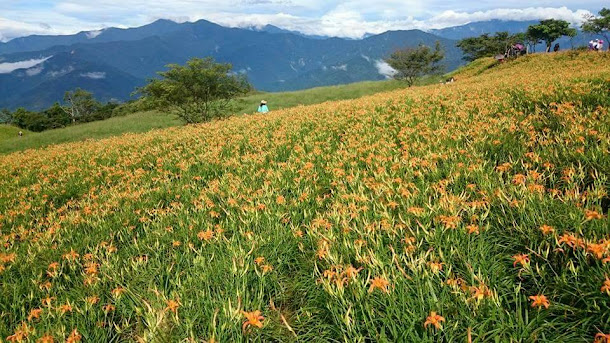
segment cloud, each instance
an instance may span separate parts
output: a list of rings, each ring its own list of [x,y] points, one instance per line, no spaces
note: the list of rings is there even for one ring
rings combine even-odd
[[[34,76],[39,74],[44,70],[44,66],[42,63],[32,68],[27,69],[26,71],[26,75],[29,76]]]
[[[96,80],[101,79],[105,79],[106,77],[106,73],[104,72],[89,72],[87,73],[81,73],[80,76],[86,78],[88,78]]]
[[[10,73],[16,70],[21,69],[27,69],[35,66],[42,63],[47,60],[53,56],[48,57],[39,59],[33,59],[15,62],[10,62],[0,63],[0,74]]]
[[[86,0],[58,0],[52,2],[52,6],[19,6],[20,1],[0,1],[0,40],[4,41],[20,36],[34,34],[65,34],[85,31],[92,36],[105,27],[137,27],[162,18],[181,22],[205,19],[230,27],[261,27],[268,24],[313,35],[320,35],[359,38],[368,33],[376,34],[391,30],[416,29],[434,29],[465,24],[470,22],[494,19],[513,20],[530,20],[552,18],[564,19],[576,25],[582,22],[583,15],[590,14],[589,9],[598,9],[606,5],[604,0],[564,0],[554,8],[548,5],[558,3],[547,0],[512,0],[505,4],[511,8],[499,8],[496,0],[467,0],[460,2],[458,12],[455,1],[447,0],[278,0],[159,0],[152,2],[145,0],[97,0],[93,2]]]
[[[102,30],[98,30],[90,31],[86,32],[86,35],[88,39],[92,39],[98,36],[103,33],[104,29],[100,29]]]
[[[396,70],[391,67],[388,63],[382,60],[378,60],[374,63],[380,75],[382,75],[386,77],[387,78],[392,78],[397,72]]]

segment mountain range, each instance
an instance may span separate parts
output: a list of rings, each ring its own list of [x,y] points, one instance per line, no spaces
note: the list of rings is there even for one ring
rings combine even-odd
[[[189,58],[212,56],[216,61],[232,63],[234,72],[246,75],[255,88],[265,91],[284,91],[370,80],[381,80],[388,77],[388,66],[382,61],[395,49],[433,43],[438,40],[445,49],[446,56],[443,62],[447,70],[452,70],[463,64],[462,53],[455,45],[457,39],[486,32],[519,30],[531,24],[527,22],[482,22],[454,28],[424,32],[419,30],[391,31],[357,40],[306,35],[269,25],[258,28],[228,28],[203,20],[192,23],[178,23],[167,20],[160,20],[142,27],[126,29],[111,28],[63,36],[32,36],[14,39],[0,45],[0,108],[17,108],[42,109],[62,99],[64,92],[79,87],[92,92],[99,101],[125,101],[130,99],[133,91],[172,63],[184,64]],[[22,68],[3,72],[1,66],[22,64]]]

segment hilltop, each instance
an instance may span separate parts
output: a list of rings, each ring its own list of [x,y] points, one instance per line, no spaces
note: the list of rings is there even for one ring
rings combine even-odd
[[[499,65],[492,60],[480,60],[456,73],[457,83],[402,89],[366,97],[291,108],[264,115],[238,116],[203,124],[57,146],[0,156],[0,337],[10,339],[51,337],[59,341],[79,336],[84,341],[417,341],[592,341],[610,333],[610,256],[608,178],[610,174],[610,53],[568,53],[531,55]]]

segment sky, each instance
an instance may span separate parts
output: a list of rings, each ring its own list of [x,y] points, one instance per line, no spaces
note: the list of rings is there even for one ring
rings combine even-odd
[[[268,24],[309,34],[355,38],[359,38],[368,33],[375,34],[390,30],[419,29],[423,30],[461,25],[471,22],[494,19],[513,20],[532,20],[550,18],[564,19],[576,25],[582,22],[584,16],[598,11],[607,4],[607,0],[575,0],[559,1],[513,0],[500,2],[496,0],[468,0],[460,1],[438,0],[216,0],[12,0],[0,0],[0,41],[7,41],[14,38],[34,34],[70,34],[82,31],[93,31],[109,27],[133,27],[145,25],[158,19],[168,19],[181,22],[205,19],[225,26],[234,27],[262,26]]]

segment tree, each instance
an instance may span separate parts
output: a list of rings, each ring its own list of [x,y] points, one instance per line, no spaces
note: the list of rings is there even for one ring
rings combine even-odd
[[[60,104],[56,102],[49,108],[44,111],[45,116],[48,118],[48,127],[45,129],[52,129],[64,127],[70,125],[72,120],[68,113],[64,109]]]
[[[433,51],[430,47],[424,45],[420,45],[416,48],[408,48],[396,50],[386,61],[396,72],[394,79],[405,80],[410,88],[418,78],[424,75],[439,72],[443,69],[439,62],[444,58],[444,54],[438,40]]]
[[[511,35],[507,32],[499,32],[492,36],[488,34],[484,34],[478,37],[473,37],[460,40],[456,45],[464,52],[464,59],[468,61],[473,61],[480,58],[495,56],[499,54],[503,54],[507,51],[509,47],[517,43],[523,43],[525,40],[525,35],[521,34]]]
[[[6,124],[10,124],[12,121],[12,112],[7,109],[4,109],[0,110],[0,123]]]
[[[13,120],[13,124],[21,128],[36,132],[40,132],[45,130],[48,126],[48,118],[42,113],[29,111],[23,108],[19,108],[12,114]]]
[[[552,19],[543,20],[538,24],[529,26],[526,35],[535,40],[544,41],[546,45],[546,52],[550,51],[554,41],[563,36],[574,37],[577,35],[576,29],[568,27],[570,25],[567,21]]]
[[[168,65],[169,71],[158,73],[163,79],[153,79],[145,86],[137,91],[150,98],[162,107],[168,108],[175,113],[187,123],[196,123],[210,120],[221,115],[227,111],[231,100],[240,95],[247,93],[251,88],[245,77],[231,73],[232,68],[231,64],[221,64],[208,57],[204,59],[194,58],[188,61],[185,66],[174,64]]]
[[[582,26],[582,30],[586,32],[602,35],[605,39],[608,46],[608,50],[610,51],[609,37],[610,29],[610,9],[604,8],[599,12],[599,17],[591,16],[586,18],[586,20]]]
[[[70,116],[72,123],[79,122],[84,122],[88,121],[87,118],[94,114],[98,109],[100,105],[93,97],[93,94],[84,90],[78,88],[75,90],[66,92],[64,96],[64,102],[67,104],[61,108]]]

